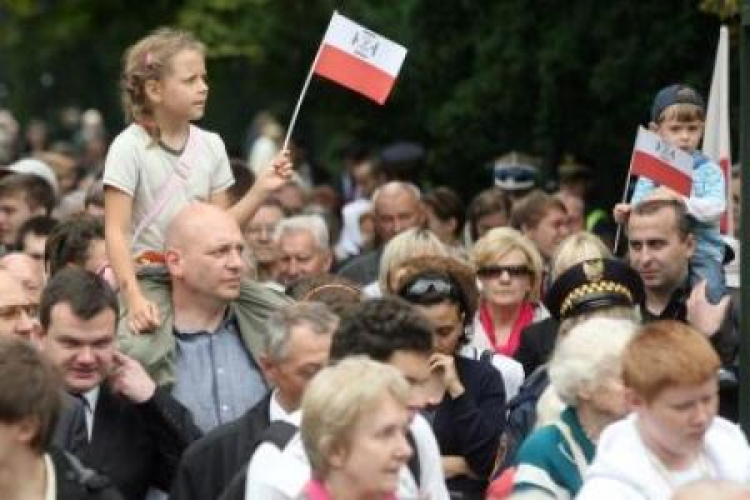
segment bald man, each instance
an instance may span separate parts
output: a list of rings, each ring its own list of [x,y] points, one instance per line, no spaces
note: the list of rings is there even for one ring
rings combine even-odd
[[[40,262],[31,257],[26,254],[19,252],[14,252],[4,255],[0,260],[0,268],[5,269],[11,273],[20,282],[27,294],[31,303],[38,305],[45,283],[45,278],[43,266]]]
[[[17,335],[33,341],[38,333],[36,316],[38,303],[32,304],[22,285],[15,276],[5,269],[0,269],[0,335],[4,336]]]
[[[425,213],[421,203],[420,189],[411,183],[392,181],[382,186],[374,192],[372,199],[376,233],[381,246],[374,250],[356,257],[341,269],[339,274],[359,284],[366,285],[377,280],[383,247],[395,236],[411,228],[424,226],[426,219]]]
[[[120,335],[121,348],[144,363],[160,384],[169,383],[176,399],[189,409],[195,422],[204,432],[239,417],[267,394],[269,387],[256,361],[262,348],[259,334],[271,312],[287,302],[261,285],[243,280],[245,272],[245,241],[237,223],[227,212],[209,204],[193,203],[182,209],[167,229],[164,255],[171,285],[166,292],[166,313],[159,330],[151,335]],[[154,291],[146,286],[146,293]],[[150,296],[158,302],[163,300]]]

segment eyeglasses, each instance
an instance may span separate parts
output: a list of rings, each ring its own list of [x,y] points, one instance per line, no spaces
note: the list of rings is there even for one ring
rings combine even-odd
[[[13,321],[19,319],[24,312],[31,318],[37,318],[39,311],[39,306],[35,304],[26,304],[24,305],[14,305],[0,306],[0,319],[8,321]]]
[[[256,236],[264,233],[267,235],[273,235],[276,228],[276,224],[251,224],[246,226],[245,233]]]
[[[493,279],[501,277],[503,274],[507,273],[509,277],[516,278],[529,276],[532,274],[532,270],[526,265],[510,265],[506,266],[500,265],[492,266],[482,267],[477,270],[477,274],[480,278],[489,279]]]
[[[458,293],[454,284],[448,279],[437,277],[423,278],[418,278],[402,289],[399,295],[407,300],[420,299],[426,295],[439,296],[443,296],[449,298],[453,298],[457,297]]]

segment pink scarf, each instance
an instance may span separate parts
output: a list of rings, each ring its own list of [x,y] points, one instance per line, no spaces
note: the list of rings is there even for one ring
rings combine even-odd
[[[322,481],[314,479],[310,479],[303,489],[307,500],[331,500],[331,496]],[[396,500],[396,496],[393,494],[385,496],[383,500]]]
[[[514,355],[520,344],[521,331],[534,320],[534,308],[532,302],[523,302],[520,307],[518,315],[513,325],[509,337],[504,345],[498,345],[495,334],[495,330],[491,311],[489,305],[483,301],[480,306],[479,315],[480,322],[491,344],[496,352],[510,357]]]

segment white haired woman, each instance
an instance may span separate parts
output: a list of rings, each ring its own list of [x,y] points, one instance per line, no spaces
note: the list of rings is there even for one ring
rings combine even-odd
[[[524,442],[517,455],[518,466],[514,478],[514,491],[534,490],[544,494],[547,498],[562,499],[573,499],[582,485],[582,478],[588,465],[593,459],[596,444],[604,427],[621,418],[628,412],[621,377],[621,357],[625,347],[636,332],[637,326],[633,321],[603,318],[594,318],[575,326],[558,345],[549,366],[549,373],[552,385],[566,406],[559,418],[551,424],[537,429]]]
[[[407,382],[395,368],[363,357],[352,357],[319,372],[307,388],[302,404],[301,438],[312,468],[312,478],[305,487],[303,499],[312,500],[394,500],[401,469],[413,454],[406,435],[411,415],[407,407],[409,388]]]

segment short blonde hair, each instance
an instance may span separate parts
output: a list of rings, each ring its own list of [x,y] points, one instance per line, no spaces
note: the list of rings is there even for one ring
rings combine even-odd
[[[551,270],[550,277],[552,282],[558,278],[564,272],[574,266],[588,260],[597,259],[612,258],[611,252],[602,241],[599,237],[589,232],[582,231],[567,236],[559,245],[551,261]]]
[[[382,293],[386,293],[390,288],[389,278],[406,261],[414,257],[423,256],[450,256],[450,251],[433,232],[423,228],[412,228],[397,235],[386,244],[381,256],[378,281]]]
[[[571,330],[568,335],[559,342],[555,350],[549,366],[550,381],[560,399],[566,405],[576,407],[581,389],[594,389],[609,369],[620,364],[623,351],[636,332],[638,325],[631,321],[603,318],[594,318],[578,325]]]
[[[499,227],[489,231],[474,244],[471,253],[472,263],[478,268],[493,264],[513,250],[520,250],[524,255],[531,271],[531,283],[530,300],[538,301],[542,281],[543,265],[542,257],[534,244],[518,230],[507,227]]]
[[[408,404],[409,386],[400,372],[392,366],[374,361],[361,355],[347,358],[319,372],[308,386],[302,401],[301,438],[315,478],[325,478],[330,471],[329,454],[338,448],[350,449],[353,429],[364,415],[376,411],[385,398],[390,397],[407,409]]]

